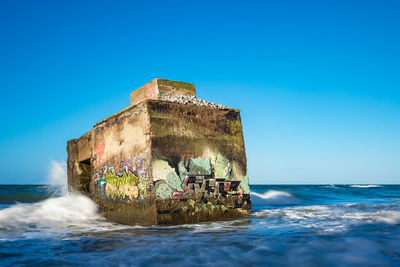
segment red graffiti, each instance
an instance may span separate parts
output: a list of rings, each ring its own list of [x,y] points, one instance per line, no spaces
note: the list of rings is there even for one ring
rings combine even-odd
[[[195,196],[194,192],[190,192],[188,189],[184,189],[184,191],[177,191],[175,188],[175,192],[173,194],[173,198],[176,199],[190,199],[194,197]]]
[[[226,191],[229,191],[230,189],[230,183],[226,183],[224,187],[225,192]]]

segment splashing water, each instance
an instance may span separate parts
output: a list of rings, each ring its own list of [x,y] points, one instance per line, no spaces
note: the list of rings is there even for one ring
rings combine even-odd
[[[66,167],[66,162],[64,161],[56,161],[52,159],[50,163],[50,166],[48,176],[48,184],[61,185],[66,185],[67,176]]]
[[[25,236],[30,235],[33,237],[37,234],[56,234],[67,229],[69,233],[88,232],[97,231],[103,228],[111,227],[111,224],[105,221],[99,214],[96,205],[87,197],[77,194],[70,193],[62,197],[50,198],[44,201],[33,204],[16,204],[6,209],[0,210],[0,229],[9,233],[14,232],[24,232]]]
[[[86,197],[78,194],[65,193],[57,197],[51,197],[46,193],[52,187],[44,186],[0,186],[0,201],[5,200],[4,205],[0,207],[0,257],[2,265],[95,265],[196,265],[228,265],[232,266],[255,265],[296,266],[400,266],[400,255],[398,249],[400,245],[400,186],[360,187],[352,187],[348,185],[322,186],[260,186],[251,186],[251,196],[254,213],[241,219],[172,226],[135,227],[116,224],[108,221],[102,217],[93,201]],[[62,164],[54,163],[54,177],[62,177]],[[12,197],[17,200],[23,203],[11,202]],[[43,196],[37,198],[35,194]]]
[[[64,195],[67,193],[67,175],[66,162],[64,161],[57,161],[53,159],[50,162],[50,166],[46,182],[50,187],[49,188],[53,195],[53,196],[57,196]]]

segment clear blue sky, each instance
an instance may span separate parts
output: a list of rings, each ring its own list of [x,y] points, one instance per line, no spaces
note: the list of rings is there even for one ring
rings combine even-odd
[[[62,161],[66,159],[66,140],[78,137],[88,130],[99,120],[129,105],[129,92],[157,77],[195,83],[200,98],[241,109],[251,183],[399,183],[400,176],[400,1],[146,1],[33,1],[1,0],[0,5],[0,109],[2,116],[0,136],[0,183],[40,183],[45,180],[51,160]]]

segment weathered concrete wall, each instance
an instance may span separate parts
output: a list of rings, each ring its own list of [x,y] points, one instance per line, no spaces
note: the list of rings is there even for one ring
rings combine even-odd
[[[235,217],[250,213],[251,209],[247,171],[246,157],[239,111],[232,109],[213,109],[191,105],[184,105],[162,101],[148,100],[147,104],[150,120],[153,178],[157,203],[157,222],[162,223],[184,223],[209,220],[226,217]]]
[[[71,177],[69,184],[71,189],[81,191],[91,196],[97,203],[107,218],[120,223],[129,224],[151,225],[156,224],[156,211],[150,165],[151,157],[150,148],[149,123],[146,106],[142,103],[131,107],[100,122],[94,127],[90,133],[86,134],[87,138],[81,138],[77,140],[73,140],[68,143],[68,165],[77,167],[68,171]],[[90,135],[90,165],[91,169],[89,185],[82,185],[81,175],[83,171],[80,154],[79,148],[85,145]]]
[[[156,224],[155,212],[156,208],[154,199],[153,184],[151,177],[151,160],[150,145],[149,124],[146,106],[141,103],[111,118],[96,125],[93,130],[92,139],[94,149],[93,154],[93,175],[94,177],[92,185],[95,198],[107,217],[115,221],[126,224],[134,224],[149,225]]]
[[[70,190],[76,190],[86,194],[95,200],[105,216],[111,220],[125,224],[136,225],[173,224],[194,222],[241,216],[250,213],[251,207],[246,158],[239,110],[227,108],[211,108],[203,106],[170,102],[162,100],[153,100],[153,93],[145,90],[156,90],[158,97],[163,94],[195,94],[194,86],[166,80],[156,79],[149,83],[142,93],[135,95],[147,99],[129,107],[97,123],[92,130],[80,138],[68,141],[68,183]]]
[[[84,135],[78,139],[73,139],[69,141],[67,145],[67,151],[68,155],[67,166],[68,186],[70,190],[75,190],[86,193],[89,193],[89,185],[92,178],[91,175],[90,162],[92,155],[91,132],[89,132]]]
[[[195,88],[194,84],[179,82],[163,79],[157,78],[136,90],[131,93],[130,98],[131,105],[135,105],[138,103],[142,102],[147,99],[160,99],[165,96],[170,95],[196,96]]]

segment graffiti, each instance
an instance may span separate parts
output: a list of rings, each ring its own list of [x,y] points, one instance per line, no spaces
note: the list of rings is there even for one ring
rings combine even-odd
[[[243,189],[244,192],[242,193],[249,194],[250,194],[249,179],[248,172],[246,169],[246,174],[243,180],[240,184],[240,185]]]
[[[148,159],[135,158],[125,161],[121,161],[116,171],[113,165],[103,165],[101,174],[95,173],[95,181],[99,194],[115,200],[120,200],[131,201],[135,199],[143,199],[149,196],[149,192],[151,191],[151,184],[148,172],[151,166]]]
[[[232,163],[225,157],[222,154],[218,153],[216,157],[215,166],[215,177],[222,178],[229,180],[230,180],[233,178],[233,174]]]
[[[216,198],[222,197],[240,200],[240,195],[249,193],[248,178],[247,173],[242,181],[235,181],[234,178],[233,164],[221,155],[217,155],[216,159],[213,163],[210,159],[197,158],[193,158],[180,161],[176,166],[172,166],[167,161],[161,160],[154,160],[151,165],[149,159],[137,158],[131,158],[120,162],[119,166],[108,165],[104,165],[100,173],[95,174],[95,182],[99,193],[109,199],[131,201],[135,199],[144,199],[148,197],[151,191],[152,183],[150,177],[149,170],[152,169],[155,193],[156,198],[161,200],[170,199],[178,199],[182,200],[189,199]]]
[[[166,181],[162,180],[155,182],[155,186],[156,198],[159,199],[169,199],[173,192],[173,189],[168,185]]]
[[[155,160],[153,166],[153,170],[156,198],[161,200],[170,199],[193,199],[210,198],[227,197],[240,200],[238,196],[244,193],[248,194],[249,190],[248,185],[248,176],[242,181],[234,181],[233,164],[227,159],[220,154],[216,156],[215,165],[209,159],[195,158],[180,161],[176,167],[170,166],[167,161],[159,160]]]

